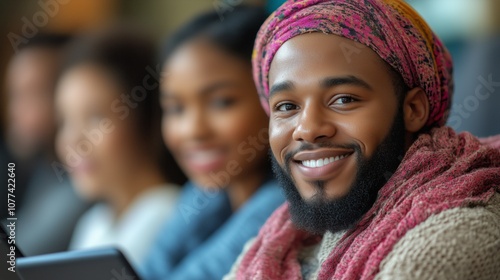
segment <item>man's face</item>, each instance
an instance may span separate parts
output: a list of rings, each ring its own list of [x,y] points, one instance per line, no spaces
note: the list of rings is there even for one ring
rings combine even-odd
[[[290,202],[292,217],[300,225],[313,231],[340,229],[352,223],[371,207],[378,190],[385,182],[386,175],[395,171],[404,152],[404,124],[392,76],[381,58],[370,49],[338,36],[315,33],[309,33],[292,38],[279,49],[272,62],[269,77],[270,99],[270,142],[277,175],[284,187]],[[340,212],[340,216],[328,222],[329,217]]]

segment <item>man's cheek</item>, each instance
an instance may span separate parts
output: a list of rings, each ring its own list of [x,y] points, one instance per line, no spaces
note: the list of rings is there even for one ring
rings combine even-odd
[[[291,137],[287,137],[287,133],[280,132],[275,129],[270,129],[269,132],[270,133],[269,138],[270,146],[272,153],[277,161],[282,166],[285,164],[284,159],[285,161],[285,157],[286,151],[285,150],[288,145],[290,140],[291,140]]]
[[[270,144],[270,148],[273,156],[279,164],[281,166],[283,166],[284,162],[284,153],[280,152],[283,150],[283,147],[278,139],[271,137],[269,138]]]

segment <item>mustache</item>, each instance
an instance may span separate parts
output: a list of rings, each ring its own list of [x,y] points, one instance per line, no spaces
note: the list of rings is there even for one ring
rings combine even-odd
[[[303,143],[297,148],[293,150],[286,153],[284,157],[284,165],[288,172],[290,163],[295,155],[300,152],[305,151],[310,151],[322,148],[328,148],[347,149],[354,150],[356,154],[361,155],[361,148],[359,144],[354,142],[343,144],[339,144],[331,142],[321,142],[317,143]]]

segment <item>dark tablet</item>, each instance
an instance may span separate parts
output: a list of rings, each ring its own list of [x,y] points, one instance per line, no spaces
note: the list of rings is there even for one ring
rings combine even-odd
[[[27,280],[53,279],[62,280],[136,280],[140,279],[122,253],[118,250],[113,248],[107,249],[99,249],[72,251],[29,257],[23,258],[19,258],[17,262],[17,269],[22,279]]]

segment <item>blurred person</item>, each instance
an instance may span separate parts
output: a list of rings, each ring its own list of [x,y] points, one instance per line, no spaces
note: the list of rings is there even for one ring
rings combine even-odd
[[[138,29],[118,26],[79,38],[70,45],[56,89],[56,106],[59,122],[56,140],[57,153],[67,169],[78,193],[87,201],[99,202],[85,213],[78,223],[71,242],[70,249],[83,249],[110,246],[116,246],[136,265],[141,262],[150,248],[162,221],[168,218],[171,214],[180,190],[178,185],[184,182],[184,176],[163,144],[161,134],[161,110],[158,97],[159,84],[147,70],[155,67],[155,45],[145,36],[140,35]]]
[[[254,77],[263,107],[270,116],[269,132],[274,171],[287,196],[287,202],[275,212],[262,228],[258,237],[250,242],[226,279],[497,279],[500,274],[500,184],[500,150],[495,149],[498,138],[483,139],[486,145],[469,133],[457,133],[445,124],[449,114],[453,92],[453,64],[448,51],[422,18],[404,0],[318,0],[290,1],[281,6],[263,25],[256,40],[253,59]]]
[[[41,153],[46,153],[52,145],[53,135],[55,128],[53,105],[53,91],[63,46],[69,41],[70,37],[66,35],[52,34],[39,34],[20,47],[19,52],[15,54],[8,65],[6,82],[7,88],[7,108],[8,118],[6,138],[11,153],[19,160],[30,159]]]
[[[10,154],[8,151],[7,146],[5,142],[4,132],[3,128],[1,128],[0,133],[0,165],[3,166],[8,166],[9,163],[13,162]],[[3,188],[1,189],[0,190],[0,197],[5,199],[6,200],[1,203],[0,202],[0,207],[4,207],[2,211],[0,211],[0,219],[4,219],[8,216],[7,201],[7,196],[8,188]],[[6,172],[4,173],[0,173],[0,180],[3,182],[7,182],[9,178],[9,177]]]
[[[54,88],[62,54],[70,36],[62,34],[41,34],[35,36],[19,47],[19,51],[12,57],[7,69],[6,85],[7,99],[7,124],[5,136],[7,145],[8,161],[15,163],[15,192],[17,227],[17,242],[27,256],[66,250],[68,246],[76,221],[88,206],[74,192],[67,178],[58,176],[51,166],[55,159],[54,154],[54,136],[56,124],[54,117]],[[7,192],[5,187],[2,191],[1,209],[2,217],[7,216]]]
[[[285,199],[271,174],[267,155],[268,149],[268,119],[260,105],[251,73],[251,57],[253,42],[259,27],[267,16],[263,9],[240,6],[225,14],[222,22],[216,12],[210,12],[197,17],[177,31],[169,40],[165,48],[163,71],[164,75],[161,85],[161,101],[163,112],[163,134],[165,142],[190,181],[185,188],[172,220],[166,223],[147,261],[141,269],[144,279],[221,279],[229,270],[247,240],[257,235],[259,229],[268,217]]]

